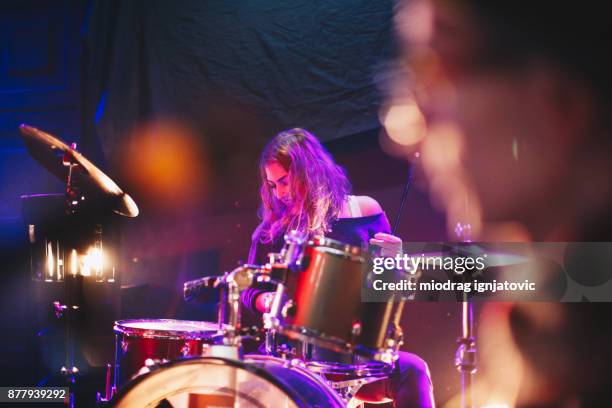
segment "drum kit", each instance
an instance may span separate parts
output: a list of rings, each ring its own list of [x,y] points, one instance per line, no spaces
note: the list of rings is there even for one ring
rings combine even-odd
[[[221,276],[205,277],[184,283],[184,300],[192,300],[217,290],[221,294],[217,322],[142,319],[116,321],[115,326],[115,363],[107,372],[105,392],[98,395],[98,403],[122,407],[335,407],[358,406],[362,404],[355,396],[362,385],[388,377],[392,371],[402,343],[402,332],[399,324],[404,304],[401,300],[376,303],[361,303],[362,277],[367,268],[367,253],[356,247],[322,237],[307,240],[293,232],[287,235],[281,253],[270,255],[270,262],[265,265],[243,265]],[[138,215],[138,206],[114,182],[72,147],[49,134],[22,124],[21,131],[27,148],[35,159],[54,174],[67,182],[65,212],[68,217],[78,213],[86,201],[96,201],[93,212],[109,211],[131,217]],[[263,328],[243,327],[241,295],[263,284],[275,287],[273,299],[263,317]],[[60,280],[79,275],[82,265],[76,267],[72,274],[58,268],[72,262],[57,257],[73,250],[62,248],[68,241],[58,238],[54,264],[48,268],[41,262],[45,277],[51,275]],[[245,354],[243,344],[248,339],[263,340],[265,350],[259,354]],[[94,245],[101,245],[99,229],[96,225]],[[67,309],[78,309],[78,305],[59,305]]]
[[[386,379],[394,372],[403,338],[400,322],[405,300],[415,297],[394,295],[379,302],[362,302],[363,285],[368,283],[369,253],[361,248],[320,236],[308,240],[293,230],[286,235],[282,252],[269,254],[269,262],[264,265],[242,265],[221,276],[208,276],[183,283],[183,299],[188,302],[220,292],[216,322],[142,319],[115,321],[115,362],[107,365],[105,391],[97,395],[97,404],[123,407],[354,407],[364,405],[359,392],[364,385]],[[78,319],[83,321],[84,287],[94,284],[104,296],[116,292],[117,283],[114,266],[107,275],[101,261],[103,250],[102,225],[111,213],[134,218],[139,212],[136,203],[107,176],[80,153],[54,136],[23,124],[20,128],[28,152],[44,167],[67,184],[65,194],[22,196],[31,247],[30,267],[33,280],[65,287],[65,302],[52,302],[56,318],[65,317],[65,363],[60,370],[70,384],[76,384],[79,372],[74,355]],[[464,292],[462,300],[462,334],[457,343],[455,365],[462,375],[462,406],[471,407],[471,385],[476,368],[476,350],[472,301]],[[263,292],[262,288],[273,294],[262,319],[263,327],[243,327],[242,322],[243,296],[249,291]],[[258,354],[245,353],[245,344],[252,339],[263,343]],[[519,262],[504,254],[494,266]],[[410,175],[402,197],[402,208],[410,183]],[[393,231],[399,226],[399,215]]]
[[[360,406],[360,402],[355,396],[362,385],[389,377],[403,340],[399,321],[403,307],[403,302],[361,303],[361,275],[366,269],[366,260],[360,248],[321,237],[306,242],[295,234],[287,234],[281,254],[272,254],[267,265],[243,265],[220,277],[206,277],[184,283],[184,299],[191,300],[216,289],[222,293],[217,322],[162,320],[134,320],[118,321],[115,326],[116,344],[115,378],[111,393],[115,394],[111,400],[118,407],[146,406],[295,407],[333,407]],[[276,288],[272,302],[263,317],[263,330],[241,326],[241,293],[262,283],[271,284]],[[264,339],[265,352],[261,354],[243,354],[243,340],[254,337]],[[275,280],[274,276],[284,276],[284,280]]]
[[[264,265],[242,265],[221,276],[208,276],[183,283],[183,297],[186,302],[208,296],[219,291],[217,322],[160,319],[115,320],[115,364],[106,364],[105,390],[95,398],[99,406],[135,407],[361,407],[368,396],[358,394],[364,385],[389,378],[395,370],[403,338],[400,322],[405,300],[415,297],[394,295],[378,302],[362,302],[363,285],[368,282],[370,254],[360,248],[320,236],[308,240],[293,230],[285,236],[285,244],[280,253],[269,254],[269,262]],[[52,302],[56,318],[65,318],[65,363],[60,370],[69,384],[74,385],[80,372],[75,357],[77,322],[85,320],[83,291],[88,286],[97,286],[102,296],[117,292],[118,284],[113,266],[107,274],[102,262],[103,247],[102,230],[111,213],[133,218],[139,214],[137,204],[106,175],[80,153],[54,136],[30,126],[20,125],[23,140],[32,157],[66,184],[65,194],[22,196],[31,247],[30,267],[33,280],[65,290],[65,300]],[[471,385],[476,368],[476,350],[472,301],[464,292],[462,300],[462,334],[457,343],[455,365],[462,375],[462,406],[472,406]],[[273,293],[262,320],[263,328],[242,326],[242,297],[252,291]],[[245,353],[247,341],[254,340],[262,343],[258,354]],[[410,173],[401,201],[402,209],[411,181]],[[504,255],[498,263],[504,265],[518,262]],[[393,234],[399,224],[400,211],[394,224]]]

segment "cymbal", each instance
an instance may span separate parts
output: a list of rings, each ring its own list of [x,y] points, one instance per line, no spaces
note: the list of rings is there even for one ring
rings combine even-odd
[[[67,181],[69,167],[63,164],[63,156],[67,156],[71,162],[78,164],[73,169],[73,176],[78,179],[79,186],[94,192],[102,194],[104,198],[108,199],[112,210],[116,213],[130,217],[136,217],[139,213],[138,207],[132,198],[121,190],[115,182],[81,154],[54,136],[39,129],[25,124],[20,124],[20,131],[26,147],[33,158],[62,181]]]

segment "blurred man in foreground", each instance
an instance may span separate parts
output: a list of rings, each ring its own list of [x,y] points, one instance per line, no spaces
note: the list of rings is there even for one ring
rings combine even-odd
[[[592,1],[576,3],[546,1],[527,3],[503,0],[494,2],[481,0],[451,1],[412,1],[399,9],[396,26],[405,45],[404,61],[411,94],[426,123],[427,133],[418,145],[392,137],[407,151],[420,150],[432,194],[445,207],[450,226],[470,224],[473,240],[582,241],[612,241],[612,181],[612,130],[610,125],[612,93],[612,56],[608,50],[612,37],[611,26],[601,3]],[[612,309],[609,303],[587,304],[541,304],[516,304],[506,315],[509,329],[526,365],[532,374],[530,383],[524,379],[516,400],[518,406],[600,406],[610,398],[612,384],[603,361],[612,361],[608,345],[612,338]]]

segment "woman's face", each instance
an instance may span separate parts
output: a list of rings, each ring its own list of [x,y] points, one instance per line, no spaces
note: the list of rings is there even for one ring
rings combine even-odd
[[[270,189],[273,193],[275,197],[285,205],[289,206],[291,202],[291,197],[289,173],[277,162],[270,162],[265,167],[266,181]]]

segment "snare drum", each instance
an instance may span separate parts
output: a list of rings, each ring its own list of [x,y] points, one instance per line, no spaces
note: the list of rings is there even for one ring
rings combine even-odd
[[[243,361],[210,357],[183,359],[154,367],[151,372],[138,377],[122,389],[114,399],[114,406],[119,407],[213,407],[271,407],[300,408],[321,407],[338,408],[346,406],[340,396],[319,377],[304,368],[289,361],[265,356],[246,356]]]
[[[137,374],[141,368],[145,366],[147,362],[162,362],[184,357],[202,355],[204,344],[216,344],[222,339],[219,324],[210,322],[173,320],[167,319],[158,320],[150,319],[139,319],[135,320],[124,320],[115,322],[114,331],[116,336],[114,388],[122,387],[128,380]]]
[[[317,346],[309,345],[302,347],[302,353],[304,349],[308,350],[306,355],[297,353],[299,358],[305,361],[307,368],[312,371],[324,375],[329,381],[343,381],[352,378],[358,378],[375,377],[380,378],[388,376],[393,370],[393,365],[378,361],[374,361],[368,358],[355,354],[350,354],[333,352]]]
[[[403,308],[403,302],[379,302],[365,303],[361,302],[362,278],[366,272],[367,265],[360,248],[319,236],[305,246],[298,267],[299,272],[289,277],[296,280],[294,293],[289,307],[285,308],[286,322],[279,327],[280,332],[290,338],[317,345],[337,352],[348,353],[355,353],[391,364],[396,357],[401,341],[401,330],[399,322]],[[289,282],[288,287],[294,286]]]

